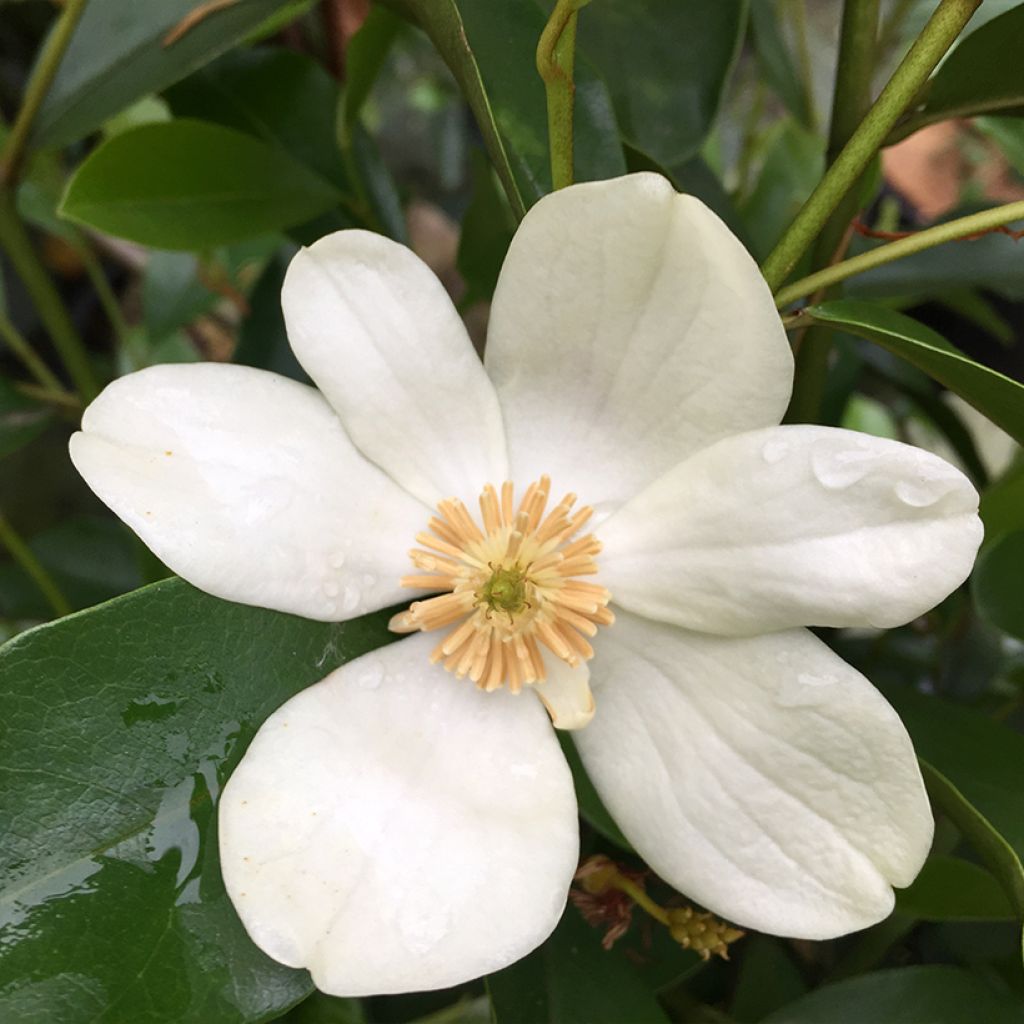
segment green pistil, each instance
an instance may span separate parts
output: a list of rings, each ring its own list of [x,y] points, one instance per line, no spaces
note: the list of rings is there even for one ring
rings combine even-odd
[[[512,615],[519,614],[527,605],[527,584],[525,572],[517,566],[497,569],[477,593],[478,599],[492,609]]]

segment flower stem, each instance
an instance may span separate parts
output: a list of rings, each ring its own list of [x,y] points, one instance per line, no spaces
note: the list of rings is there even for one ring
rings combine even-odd
[[[558,0],[541,35],[536,52],[536,67],[545,85],[547,102],[549,146],[553,191],[572,184],[574,178],[573,156],[574,60],[578,11],[590,0]]]
[[[827,162],[832,165],[853,136],[870,108],[879,16],[879,0],[847,0],[844,4],[827,150]],[[832,340],[830,331],[812,327],[798,337],[793,395],[786,416],[786,422],[816,422],[819,418],[827,379],[828,363]],[[813,247],[813,267],[820,267],[831,263],[843,254],[849,238],[848,226],[860,206],[861,175],[842,198],[826,222]]]
[[[917,232],[907,237],[885,244],[809,275],[778,291],[775,301],[778,307],[783,308],[799,298],[816,292],[860,273],[942,244],[985,232],[1024,218],[1024,201],[1017,201],[946,222]]]
[[[25,542],[4,516],[0,513],[0,542],[8,551],[14,560],[34,582],[58,617],[69,614],[73,609],[49,573],[39,561]]]
[[[16,210],[13,191],[0,185],[0,243],[22,281],[67,370],[75,388],[86,402],[90,400],[98,393],[98,387],[83,343],[64,305],[57,289],[36,254],[27,231]]]
[[[79,20],[84,10],[87,0],[66,0],[54,27],[41,50],[27,86],[23,101],[13,124],[0,158],[0,187],[9,188],[16,183],[28,145],[28,141],[35,118],[47,94]]]
[[[799,259],[815,240],[833,212],[866,168],[886,137],[979,5],[982,0],[942,0],[929,21],[881,93],[763,265],[762,270],[773,292],[781,286]]]
[[[42,388],[54,391],[63,391],[63,385],[41,358],[32,348],[27,340],[4,313],[0,311],[0,335],[12,352],[21,362]]]

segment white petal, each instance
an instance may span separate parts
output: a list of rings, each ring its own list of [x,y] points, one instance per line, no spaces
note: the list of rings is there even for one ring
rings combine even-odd
[[[227,890],[253,940],[271,956],[287,965],[308,967],[318,988],[332,994],[350,996],[446,988],[498,969],[526,955],[549,935],[561,915],[578,856],[576,808],[571,776],[541,705],[524,694],[484,693],[427,661],[437,637],[419,634],[351,662],[286,703],[262,727],[223,792],[219,813],[221,861]]]
[[[376,234],[357,229],[330,234],[297,254],[288,268],[282,292],[282,303],[290,342],[298,359],[338,413],[348,433],[363,453],[414,495],[431,506],[453,495],[474,503],[485,483],[499,484],[507,476],[504,434],[496,396],[462,323],[441,283],[425,264],[407,248]]]
[[[608,809],[640,855],[667,882],[716,913],[743,926],[786,936],[823,939],[865,927],[887,917],[894,903],[890,885],[905,886],[917,875],[931,845],[932,819],[911,743],[896,713],[869,682],[804,629],[752,638],[728,639],[690,633],[621,613],[615,625],[602,633],[592,675],[599,710],[590,726],[574,736],[589,774]]]
[[[811,426],[788,426],[747,433],[717,443],[670,471],[601,525],[601,583],[610,589],[616,602],[640,614],[692,629],[727,634],[750,634],[801,625],[890,627],[909,621],[934,606],[968,576],[982,535],[977,494],[967,478],[943,460],[914,447],[850,431]]]
[[[623,178],[568,187],[541,199],[527,214],[513,241],[501,273],[492,308],[486,361],[504,411],[512,470],[517,482],[549,473],[558,492],[572,490],[601,511],[621,502],[681,459],[722,436],[778,422],[789,400],[793,360],[768,288],[750,256],[722,222],[695,197],[677,195],[661,176],[639,173]]]
[[[587,663],[581,662],[575,669],[554,655],[544,655],[547,678],[544,683],[535,684],[533,689],[547,711],[555,728],[563,730],[577,730],[586,727],[594,716],[596,706],[589,685],[590,672]]]
[[[347,619],[402,600],[406,595],[397,582],[408,571],[407,550],[430,513],[357,452],[330,407],[313,389],[273,374],[245,367],[209,364],[155,366],[115,381],[85,410],[81,432],[71,437],[71,459],[94,492],[131,527],[166,565],[199,588],[218,597],[327,621]]]

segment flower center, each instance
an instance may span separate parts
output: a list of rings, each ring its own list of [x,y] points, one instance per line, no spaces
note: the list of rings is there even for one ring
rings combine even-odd
[[[490,691],[507,684],[513,693],[547,678],[541,646],[573,667],[594,655],[587,637],[595,636],[598,626],[613,622],[608,589],[578,578],[596,574],[600,542],[591,534],[576,536],[592,514],[590,506],[573,511],[577,496],[568,493],[546,516],[551,481],[546,476],[531,484],[516,507],[512,482],[503,483],[500,494],[489,484],[480,495],[480,524],[457,498],[439,502],[437,514],[416,538],[423,548],[410,551],[410,558],[422,574],[402,577],[401,586],[444,592],[417,602],[391,620],[391,629],[404,632],[452,627],[431,654],[432,661]]]

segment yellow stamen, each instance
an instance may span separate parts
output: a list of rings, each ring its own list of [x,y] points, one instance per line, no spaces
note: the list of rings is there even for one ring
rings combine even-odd
[[[505,481],[499,490],[488,483],[479,497],[480,523],[459,499],[441,500],[426,532],[417,533],[418,548],[409,552],[418,573],[402,577],[401,586],[442,591],[438,596],[416,601],[392,619],[391,629],[402,632],[451,628],[435,648],[430,659],[487,691],[507,686],[514,693],[547,677],[540,645],[573,667],[594,655],[588,639],[613,620],[608,589],[576,577],[596,575],[601,543],[592,535],[576,536],[593,513],[590,507],[575,509],[576,495],[570,493],[547,512],[552,481],[545,476],[530,485],[516,507],[512,482]]]

